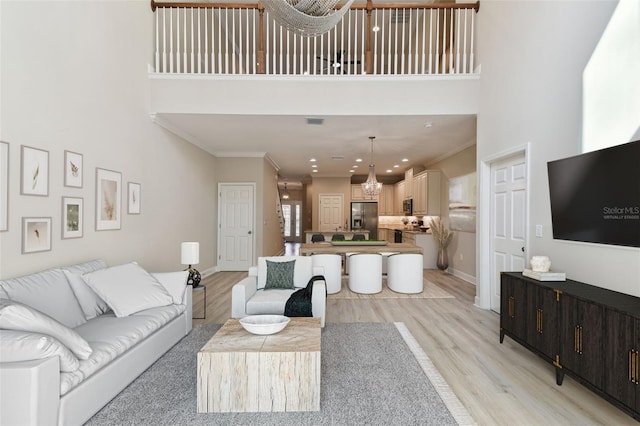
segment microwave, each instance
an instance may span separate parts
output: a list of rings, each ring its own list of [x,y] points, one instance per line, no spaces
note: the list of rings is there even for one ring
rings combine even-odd
[[[413,214],[413,200],[411,199],[407,199],[403,200],[403,212],[405,216],[412,216]]]

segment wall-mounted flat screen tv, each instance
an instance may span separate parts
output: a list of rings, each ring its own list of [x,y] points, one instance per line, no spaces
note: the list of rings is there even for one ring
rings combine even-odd
[[[640,247],[640,140],[547,163],[552,219],[553,239],[636,247]]]

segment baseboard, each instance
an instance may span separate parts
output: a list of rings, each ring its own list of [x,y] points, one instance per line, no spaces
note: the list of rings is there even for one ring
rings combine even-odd
[[[461,271],[456,270],[453,268],[449,268],[448,271],[451,274],[461,279],[474,285],[476,285],[476,277],[468,274]]]
[[[204,278],[205,278],[217,272],[218,272],[218,270],[217,266],[213,266],[215,267],[208,268],[203,271],[201,271],[201,277]]]

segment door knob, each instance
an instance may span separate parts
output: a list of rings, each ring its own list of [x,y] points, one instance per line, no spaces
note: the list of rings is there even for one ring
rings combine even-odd
[[[249,235],[253,233],[252,232],[250,229],[248,232]]]
[[[525,248],[523,247],[521,247],[521,251],[524,252],[525,252]]]

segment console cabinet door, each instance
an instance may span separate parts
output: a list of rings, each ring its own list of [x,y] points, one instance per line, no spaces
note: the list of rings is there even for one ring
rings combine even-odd
[[[554,360],[557,353],[557,341],[558,337],[557,330],[557,310],[556,293],[551,289],[545,287],[541,287],[531,283],[527,283],[527,292],[526,296],[527,304],[527,343],[537,349],[550,359]]]
[[[602,306],[587,302],[566,294],[562,294],[560,304],[561,316],[560,363],[566,368],[577,374],[598,388],[602,388],[603,376],[603,364],[604,360],[603,337],[604,311]]]
[[[637,377],[639,368],[638,363],[639,355],[635,354],[639,348],[637,339],[640,328],[640,320],[608,308],[605,313],[606,328],[605,341],[605,368],[604,391],[611,396],[632,409],[640,409],[637,399],[640,395],[640,390],[636,390],[639,385],[635,382],[640,382],[640,377]]]
[[[504,274],[501,274],[501,328],[511,333],[524,341],[526,340],[526,308],[525,303],[526,287],[526,283],[523,281]]]

